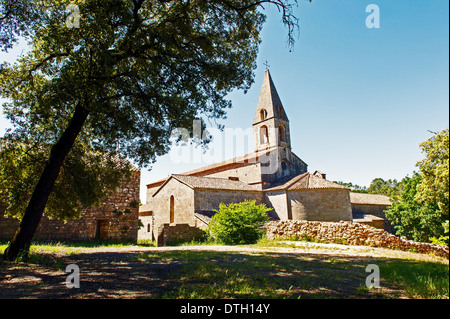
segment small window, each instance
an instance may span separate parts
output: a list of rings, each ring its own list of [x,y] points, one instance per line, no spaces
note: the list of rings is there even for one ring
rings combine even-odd
[[[231,180],[235,181],[239,181],[239,177],[237,177],[229,176],[228,179]]]
[[[268,130],[267,126],[263,125],[260,129],[260,144],[265,144],[269,142],[268,135]]]
[[[286,162],[282,161],[281,163],[281,167],[283,171],[287,169],[287,165]]]
[[[263,108],[260,112],[260,119],[261,121],[266,119],[267,117],[267,111],[264,109]]]
[[[151,230],[151,225],[149,222],[147,225],[147,232],[150,232]]]
[[[280,142],[286,142],[286,130],[284,126],[285,125],[280,124],[279,127],[279,138]]]
[[[173,194],[170,198],[170,223],[174,223],[174,197]]]

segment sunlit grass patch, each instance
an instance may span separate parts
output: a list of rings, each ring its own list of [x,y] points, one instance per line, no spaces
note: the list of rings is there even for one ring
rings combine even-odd
[[[447,264],[437,262],[417,261],[393,260],[388,260],[379,266],[381,275],[387,281],[391,281],[397,284],[404,289],[407,295],[412,298],[429,298],[434,299],[449,298],[449,265]]]

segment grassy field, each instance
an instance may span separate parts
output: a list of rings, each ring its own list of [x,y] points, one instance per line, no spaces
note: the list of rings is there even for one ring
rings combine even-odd
[[[12,263],[0,262],[0,289],[2,298],[193,298],[287,298],[291,299],[334,298],[449,298],[449,266],[446,260],[415,254],[413,258],[409,255],[373,250],[374,252],[339,254],[346,246],[315,245],[298,247],[297,243],[287,243],[267,240],[254,245],[246,246],[220,247],[204,245],[173,247],[163,250],[159,248],[116,244],[92,243],[88,246],[59,243],[32,245],[30,261]],[[76,291],[67,289],[61,284],[65,278],[64,267],[70,263],[77,263],[82,271],[81,288]],[[366,268],[368,264],[376,264],[380,270],[380,288],[367,289],[365,282],[367,275]],[[0,253],[7,247],[4,243],[0,248]]]

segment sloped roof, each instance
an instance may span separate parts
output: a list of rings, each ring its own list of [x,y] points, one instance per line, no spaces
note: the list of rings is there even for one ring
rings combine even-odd
[[[212,216],[214,216],[215,212],[213,211],[195,211],[193,215],[204,223],[208,225],[211,220]]]
[[[241,181],[231,180],[223,178],[203,177],[199,176],[179,175],[173,175],[173,177],[179,181],[194,189],[211,189],[226,190],[249,191],[255,191],[262,190],[257,186],[253,185],[249,185],[246,183]]]
[[[246,183],[241,181],[231,180],[223,178],[219,178],[196,176],[185,175],[177,174],[173,174],[154,192],[153,197],[167,184],[171,178],[173,178],[193,189],[204,189],[219,190],[242,191],[261,191],[260,187],[256,185],[250,185]]]
[[[260,115],[260,111],[263,109],[267,111],[267,119],[274,117],[280,118],[284,120],[289,121],[283,107],[282,103],[271,77],[269,70],[266,70],[261,90],[253,123],[257,123],[261,121]]]
[[[380,221],[385,220],[382,218],[374,215],[362,213],[352,213],[353,221],[353,222],[360,223],[364,223],[376,221]]]
[[[376,194],[358,193],[350,192],[350,200],[351,204],[356,204],[375,205],[388,206],[392,205],[392,202],[390,201],[388,196]]]
[[[319,176],[310,174],[309,172],[296,176],[288,176],[283,178],[276,183],[272,186],[263,190],[267,191],[290,190],[297,190],[320,189],[349,189],[346,187],[327,180]]]
[[[218,171],[224,168],[237,167],[241,167],[250,164],[259,162],[257,158],[269,152],[274,150],[278,147],[274,146],[266,150],[262,150],[250,153],[217,163],[206,166],[186,172],[174,175],[178,175],[193,176],[203,175],[214,171]],[[147,187],[152,187],[162,185],[169,177],[158,180],[159,181],[147,184]]]

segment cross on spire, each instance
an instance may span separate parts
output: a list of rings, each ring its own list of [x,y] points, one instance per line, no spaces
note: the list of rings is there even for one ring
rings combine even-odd
[[[266,70],[269,69],[270,65],[268,64],[267,60],[263,63],[266,68]]]

